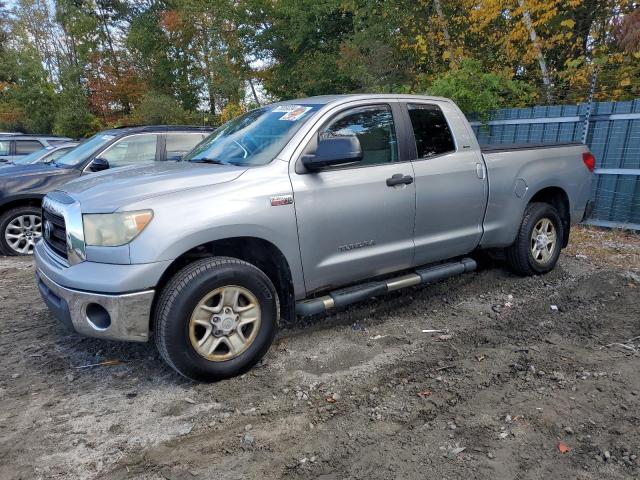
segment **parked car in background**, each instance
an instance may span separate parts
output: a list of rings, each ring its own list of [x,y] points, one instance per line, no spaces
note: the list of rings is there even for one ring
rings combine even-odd
[[[21,134],[17,135],[3,135],[0,139],[0,162],[7,162],[15,160],[21,157],[35,152],[45,147],[54,146],[57,144],[71,141],[72,139],[65,137],[26,135]]]
[[[73,181],[44,197],[45,236],[35,247],[38,287],[51,313],[81,334],[113,340],[148,341],[151,332],[162,358],[183,376],[208,382],[242,373],[260,360],[270,346],[281,317],[293,322],[295,315],[311,315],[410,286],[422,285],[476,269],[471,253],[487,249],[504,251],[511,269],[522,276],[551,272],[569,239],[570,227],[589,214],[594,157],[583,144],[517,145],[482,148],[463,114],[452,101],[443,98],[384,94],[331,96],[295,100],[256,109],[224,125],[178,163],[129,168]]]
[[[80,144],[77,142],[65,142],[45,147],[42,149],[27,155],[22,156],[12,161],[9,161],[3,164],[0,164],[0,168],[15,165],[26,165],[40,163],[50,163],[56,160]]]
[[[27,255],[32,254],[35,241],[42,236],[41,201],[45,194],[80,176],[104,170],[156,161],[177,160],[186,152],[202,141],[213,129],[206,127],[170,126],[146,126],[120,128],[100,132],[48,165],[42,163],[23,165],[14,164],[0,169],[0,253],[7,255]]]

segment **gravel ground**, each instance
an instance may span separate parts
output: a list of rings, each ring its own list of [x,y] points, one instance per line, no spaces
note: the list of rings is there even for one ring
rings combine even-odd
[[[195,384],[183,379],[162,364],[153,346],[104,342],[68,334],[50,317],[36,293],[31,259],[0,259],[0,406],[0,479],[202,479],[273,478],[370,479],[444,478],[448,479],[543,478],[617,479],[640,478],[640,337],[640,237],[634,234],[581,228],[574,231],[570,248],[564,251],[557,269],[545,277],[516,278],[498,264],[424,289],[406,290],[344,311],[283,328],[263,364],[241,377],[211,385]],[[80,367],[112,360],[108,365]],[[424,334],[424,329],[443,330]]]

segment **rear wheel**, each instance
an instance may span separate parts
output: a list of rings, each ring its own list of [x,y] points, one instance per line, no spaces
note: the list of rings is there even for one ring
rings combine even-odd
[[[507,260],[511,269],[521,275],[533,275],[547,273],[555,267],[559,257],[564,233],[561,218],[557,210],[551,205],[544,203],[532,203],[527,206],[518,234],[514,243],[506,252]]]
[[[274,338],[279,314],[278,298],[273,284],[263,272],[249,263],[236,259],[224,257],[215,257],[194,262],[177,273],[161,292],[155,314],[155,341],[161,355],[166,362],[184,376],[194,380],[209,382],[235,376],[244,372],[257,363],[267,351]]]
[[[41,209],[31,206],[22,206],[9,210],[0,216],[0,251],[6,255],[32,255],[35,243],[42,235]]]

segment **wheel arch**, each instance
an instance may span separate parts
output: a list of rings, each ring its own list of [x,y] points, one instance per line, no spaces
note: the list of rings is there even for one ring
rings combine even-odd
[[[25,206],[41,207],[43,196],[23,196],[25,197],[13,198],[0,204],[0,215],[14,208]]]
[[[530,199],[527,205],[537,202],[549,204],[557,210],[562,220],[563,226],[563,237],[562,248],[566,247],[568,243],[570,233],[571,217],[570,203],[568,194],[563,188],[556,186],[548,186],[537,191]]]
[[[295,317],[295,307],[294,288],[290,265],[282,251],[272,242],[258,237],[246,236],[244,237],[231,237],[215,240],[201,244],[182,253],[165,269],[156,286],[156,291],[160,292],[177,272],[192,262],[196,260],[213,256],[225,256],[239,259],[254,265],[265,273],[274,284],[280,300],[281,316],[288,321],[293,321]],[[153,308],[155,312],[155,299]],[[160,296],[156,294],[156,299]]]

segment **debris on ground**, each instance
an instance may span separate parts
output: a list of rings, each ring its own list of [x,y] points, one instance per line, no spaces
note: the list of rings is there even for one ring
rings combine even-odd
[[[570,452],[571,450],[567,445],[567,444],[561,441],[559,442],[558,443],[558,450],[563,454]]]
[[[108,366],[119,365],[124,362],[120,361],[122,360],[114,359],[110,359],[112,360],[106,360],[101,362],[84,365],[74,367],[74,368],[79,369],[83,369],[96,367],[101,366]]]

